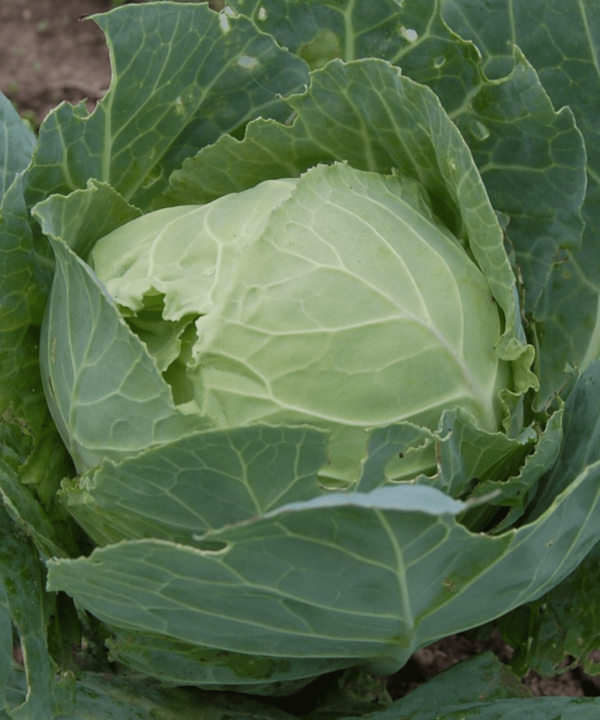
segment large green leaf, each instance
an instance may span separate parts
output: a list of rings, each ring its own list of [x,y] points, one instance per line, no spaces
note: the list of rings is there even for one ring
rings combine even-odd
[[[119,458],[138,452],[156,444],[180,437],[203,425],[198,418],[181,414],[175,407],[171,392],[143,343],[130,331],[114,303],[88,266],[61,240],[55,240],[56,271],[42,340],[41,359],[47,399],[53,410],[53,417],[74,461],[80,470],[92,467],[104,458]]]
[[[61,474],[69,471],[70,465],[50,418],[42,387],[39,365],[39,335],[47,296],[52,282],[53,262],[49,245],[32,228],[24,202],[22,176],[17,174],[4,195],[0,209],[0,417],[17,422],[25,432],[33,436],[34,442],[20,472],[22,482],[35,486],[40,498],[47,507],[51,507]]]
[[[596,645],[600,630],[595,606],[600,576],[598,558],[600,546],[596,546],[577,570],[543,600],[522,612],[528,621],[524,623],[520,614],[502,619],[503,632],[508,632],[521,647],[522,662],[526,670],[530,667],[550,675],[559,671],[566,656],[570,655],[593,667],[593,662],[586,657]],[[540,515],[560,492],[568,489],[572,473],[577,473],[600,459],[600,416],[598,412],[600,405],[600,361],[595,361],[579,378],[566,402],[564,436],[557,462],[544,478],[528,514],[529,521]]]
[[[220,134],[239,130],[249,120],[258,115],[283,119],[288,111],[279,97],[303,87],[307,81],[307,66],[303,61],[278,47],[270,36],[262,33],[246,18],[232,18],[214,13],[203,3],[195,5],[164,2],[126,6],[93,18],[106,34],[114,74],[109,90],[92,114],[88,115],[84,105],[63,104],[48,116],[41,127],[35,160],[28,174],[28,197],[32,204],[55,192],[65,194],[85,187],[90,177],[109,183],[126,198],[141,207],[147,206],[151,198],[164,187],[168,175],[186,157],[217,138]]]
[[[574,473],[580,473],[587,467],[600,460],[600,415],[598,411],[600,404],[600,360],[593,363],[578,379],[565,405],[564,438],[557,461],[545,478],[539,490],[531,517],[538,516],[549,507],[555,497],[569,486],[570,479]]]
[[[457,523],[454,515],[466,507],[432,488],[410,485],[381,488],[368,494],[335,494],[287,506],[259,518],[207,534],[205,538],[225,545],[195,548],[158,540],[129,541],[97,550],[89,558],[49,562],[49,588],[65,590],[101,619],[115,626],[164,634],[190,642],[240,652],[293,657],[355,657],[357,662],[369,659],[379,671],[401,666],[416,648],[456,631],[482,623],[542,594],[568,574],[580,561],[597,539],[600,464],[595,463],[574,478],[569,488],[538,521],[496,537],[473,534]]]
[[[527,671],[531,668],[543,676],[552,676],[579,666],[589,675],[597,675],[600,670],[600,666],[595,652],[600,643],[600,620],[597,600],[600,583],[600,545],[596,545],[574,572],[546,596],[532,605],[530,610],[533,621],[524,632],[517,618],[509,617],[502,620],[502,631],[511,642],[520,641],[530,652],[523,653]]]
[[[295,0],[280,2],[276,0],[233,0],[227,3],[238,12],[250,17],[260,29],[274,36],[281,45],[304,58],[313,68],[323,66],[329,59],[340,58],[347,61],[365,57],[377,57],[386,58],[398,52],[399,46],[410,46],[410,35],[401,24],[401,17],[397,0],[380,0],[376,3],[359,3],[352,0],[327,0],[317,3]],[[379,50],[373,53],[375,47]]]
[[[65,487],[61,494],[70,512],[95,540],[101,544],[139,537],[154,537],[192,543],[207,530],[255,517],[287,503],[320,495],[323,491],[317,483],[317,473],[327,462],[326,450],[327,434],[313,428],[252,426],[194,434],[159,446],[137,456],[118,462],[105,461]]]
[[[598,48],[600,41],[600,16],[594,3],[571,0],[550,3],[540,0],[524,3],[500,2],[492,3],[476,3],[469,0],[444,0],[444,14],[452,27],[464,37],[472,38],[481,49],[486,69],[490,74],[504,73],[510,65],[508,43],[516,43],[536,69],[555,106],[570,106],[585,140],[587,152],[587,189],[583,210],[585,232],[581,249],[557,256],[550,278],[534,316],[539,323],[540,367],[542,381],[541,404],[566,381],[565,371],[570,364],[583,368],[600,355],[600,258],[598,232],[600,225],[600,133],[595,99],[600,95]],[[570,163],[569,158],[561,154],[555,158],[562,163]],[[533,255],[538,246],[532,245],[532,261],[538,260]]]
[[[479,720],[521,720],[524,716],[531,720],[596,720],[600,708],[600,704],[597,698],[545,697],[526,699],[508,699],[489,702],[476,701],[458,705],[446,705],[442,703],[443,715],[440,715],[440,707],[432,705],[438,700],[433,694],[430,709],[413,709],[404,714],[401,707],[392,706],[389,711],[384,711],[369,716],[369,720],[441,720],[465,720],[465,718]],[[360,720],[357,718],[346,718],[343,720]]]

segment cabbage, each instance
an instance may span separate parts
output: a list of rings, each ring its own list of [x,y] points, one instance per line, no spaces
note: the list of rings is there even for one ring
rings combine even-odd
[[[321,472],[328,480],[348,484],[357,480],[366,449],[365,428],[407,421],[435,430],[445,408],[459,407],[469,412],[486,431],[499,430],[501,417],[499,391],[509,386],[509,369],[495,351],[502,333],[502,318],[483,274],[458,240],[435,218],[418,184],[399,175],[383,176],[339,165],[314,167],[298,180],[266,181],[251,189],[225,196],[204,206],[160,209],[124,225],[96,243],[89,262],[137,334],[147,344],[183,412],[203,416],[215,429],[261,422],[290,425],[306,423],[332,432],[330,464]],[[410,467],[411,474],[436,468],[430,452]],[[403,462],[394,472],[406,475]]]
[[[94,18],[107,37],[114,74],[109,90],[91,114],[83,104],[57,106],[34,135],[0,93],[0,546],[0,635],[5,659],[20,642],[25,670],[3,663],[0,681],[8,717],[191,716],[282,717],[282,710],[246,696],[294,694],[315,678],[349,687],[361,673],[393,674],[421,647],[463,631],[498,624],[515,647],[514,670],[562,671],[567,654],[587,665],[600,635],[595,608],[600,509],[600,285],[598,113],[597,2],[538,0],[513,4],[449,1],[230,0],[219,14],[204,3],[130,3]],[[587,712],[587,706],[530,702],[505,683],[506,672],[485,658],[462,665],[391,709],[392,716]],[[346,701],[318,708],[315,716],[350,717],[366,710]],[[498,676],[503,700],[489,699],[488,669]]]

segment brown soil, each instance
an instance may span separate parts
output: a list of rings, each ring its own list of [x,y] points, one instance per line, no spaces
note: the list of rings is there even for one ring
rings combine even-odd
[[[88,15],[111,10],[111,0],[0,0],[0,89],[34,125],[38,125],[48,112],[63,100],[74,103],[86,99],[90,111],[107,89],[110,81],[109,57],[102,33],[93,21],[84,19]],[[391,680],[391,689],[395,697],[400,697],[451,665],[489,647],[505,661],[509,660],[511,652],[497,637],[487,643],[475,643],[462,636],[455,636],[417,652],[405,669]],[[574,669],[550,680],[531,674],[526,679],[526,683],[537,695],[564,695],[580,697],[600,694],[599,682]]]
[[[0,5],[0,90],[16,104],[20,111],[36,126],[51,109],[64,100],[76,102],[87,98],[90,110],[107,88],[110,80],[109,57],[102,32],[93,21],[81,19],[86,16],[111,9],[111,0],[1,0]]]

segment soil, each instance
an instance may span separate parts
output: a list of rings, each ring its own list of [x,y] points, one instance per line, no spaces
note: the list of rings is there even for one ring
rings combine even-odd
[[[50,110],[64,100],[75,103],[86,98],[90,111],[108,87],[110,78],[109,58],[102,31],[93,21],[82,19],[86,16],[111,9],[111,0],[1,0],[0,5],[0,89],[36,127]]]
[[[110,62],[103,34],[95,23],[85,16],[111,10],[112,0],[0,0],[0,90],[15,104],[22,116],[26,117],[34,127],[39,125],[48,112],[63,100],[73,103],[85,100],[90,111],[108,88],[110,80]],[[509,662],[512,651],[496,634],[486,642],[475,642],[462,635],[451,637],[418,651],[405,668],[390,680],[390,690],[395,698],[401,697],[446,668],[485,649],[493,649],[503,661]],[[538,695],[561,695],[579,697],[600,695],[600,680],[586,676],[576,668],[554,678],[542,678],[532,673],[525,678],[525,683]]]

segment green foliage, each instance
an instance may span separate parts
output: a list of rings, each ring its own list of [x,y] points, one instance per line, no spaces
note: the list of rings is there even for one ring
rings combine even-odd
[[[0,95],[0,632],[0,713],[7,718],[265,718],[398,718],[597,717],[598,701],[528,697],[514,674],[486,655],[464,662],[392,706],[367,674],[394,672],[419,648],[453,633],[498,621],[516,647],[515,669],[556,673],[567,653],[585,664],[597,637],[599,517],[600,247],[598,126],[600,3],[557,0],[479,3],[468,0],[322,0],[231,0],[220,13],[206,3],[134,2],[93,18],[106,34],[114,74],[110,88],[93,113],[65,103],[52,111],[35,138],[9,102]],[[290,714],[282,698],[319,677],[323,694],[313,707]],[[20,645],[23,667],[11,660],[14,641]],[[436,343],[424,353],[423,327]]]

